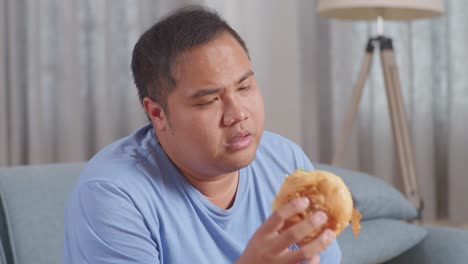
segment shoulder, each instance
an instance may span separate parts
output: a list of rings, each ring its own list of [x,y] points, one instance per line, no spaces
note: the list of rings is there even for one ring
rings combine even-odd
[[[136,196],[132,196],[124,189],[109,181],[94,180],[85,182],[77,186],[73,192],[65,213],[65,259],[73,259],[81,263],[85,258],[91,263],[97,263],[99,258],[108,260],[113,263],[119,263],[123,256],[135,263],[148,263],[158,258],[158,252],[154,250],[157,246],[155,241],[151,239],[152,230],[157,230],[159,225],[156,217],[146,217],[146,203]]]
[[[166,189],[162,183],[164,174],[169,167],[167,159],[158,147],[159,145],[151,127],[145,126],[134,133],[111,144],[104,148],[90,160],[81,173],[69,199],[65,215],[67,244],[66,252],[69,259],[82,254],[81,247],[90,252],[98,248],[101,255],[91,256],[86,254],[86,258],[98,257],[104,256],[108,259],[113,260],[121,259],[123,253],[136,263],[148,263],[157,259],[156,242],[151,239],[152,234],[156,234],[159,227],[159,212],[154,208],[159,208]],[[116,263],[119,261],[110,261]]]
[[[76,194],[86,195],[87,193],[94,192],[100,195],[105,192],[120,195],[127,199],[125,196],[133,200],[148,200],[144,197],[160,194],[164,189],[165,184],[162,183],[169,178],[167,171],[170,167],[170,162],[165,155],[150,127],[146,126],[138,130],[134,133],[111,144],[105,147],[90,160],[82,171],[74,187]]]
[[[312,169],[310,162],[308,158],[300,146],[296,143],[291,140],[280,135],[269,131],[264,131],[257,151],[257,155],[258,159],[263,160],[265,159],[277,163],[285,163],[289,164],[295,168]]]
[[[131,179],[133,181],[138,180],[138,176],[146,173],[146,169],[148,163],[158,163],[154,160],[159,160],[160,153],[158,153],[158,142],[153,132],[151,125],[147,125],[137,130],[133,133],[110,144],[103,148],[91,158],[81,173],[79,179],[79,183],[97,181],[111,182],[117,185],[124,184],[127,179]]]
[[[278,134],[268,131],[264,131],[259,146],[259,151],[262,152],[273,152],[271,151],[277,152],[280,150],[286,151],[286,153],[282,152],[278,153],[279,155],[284,154],[297,154],[302,155],[303,151],[299,145],[291,140]]]
[[[248,166],[248,170],[252,173],[254,181],[262,182],[262,184],[257,184],[258,188],[260,188],[259,193],[271,195],[264,200],[271,201],[283,182],[285,176],[290,174],[298,169],[313,170],[313,167],[308,158],[299,145],[284,137],[268,131],[264,131],[261,141],[257,150],[256,156],[252,163]],[[271,192],[267,192],[262,186],[267,186]]]
[[[282,145],[287,146],[294,147],[298,147],[297,143],[296,143],[291,140],[276,133],[269,131],[265,130],[262,135],[261,143],[268,144]]]

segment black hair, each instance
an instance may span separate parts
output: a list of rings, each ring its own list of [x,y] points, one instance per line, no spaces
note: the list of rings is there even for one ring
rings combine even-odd
[[[133,52],[131,65],[134,81],[138,91],[140,102],[146,97],[150,98],[161,105],[164,111],[168,114],[167,103],[167,97],[176,85],[176,81],[172,74],[172,68],[178,56],[184,52],[196,46],[204,44],[212,40],[222,33],[227,32],[233,36],[248,54],[248,50],[243,40],[233,28],[224,20],[220,16],[217,12],[201,6],[190,5],[180,8],[162,19],[144,32],[135,45]]]

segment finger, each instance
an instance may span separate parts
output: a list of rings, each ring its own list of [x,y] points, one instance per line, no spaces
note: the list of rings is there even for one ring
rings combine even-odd
[[[320,259],[319,255],[315,255],[308,263],[309,264],[320,264]]]
[[[258,232],[265,234],[279,231],[283,225],[286,220],[295,215],[303,211],[308,207],[309,203],[309,199],[305,197],[301,197],[293,200],[275,211],[265,222],[259,229]]]
[[[303,261],[312,259],[316,255],[320,254],[322,252],[330,245],[334,238],[334,232],[328,229],[322,232],[318,237],[307,244],[303,246],[298,249],[286,252],[279,258],[286,263],[297,263]]]
[[[309,234],[314,233],[312,232],[318,233],[327,220],[327,215],[324,213],[319,211],[308,215],[305,219],[298,223],[281,232],[279,236],[274,240],[272,242],[272,248],[274,252],[280,252],[291,245],[299,242],[303,239]]]

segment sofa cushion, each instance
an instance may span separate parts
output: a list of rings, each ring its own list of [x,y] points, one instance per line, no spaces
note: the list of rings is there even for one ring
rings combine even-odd
[[[66,203],[72,190],[72,186],[84,164],[63,164],[5,168],[0,168],[0,190],[3,195],[6,215],[9,225],[15,263],[45,263],[50,264],[61,263],[63,248],[64,212]]]
[[[352,194],[355,205],[362,215],[364,220],[379,218],[408,219],[412,219],[417,217],[417,210],[399,191],[389,184],[375,176],[363,173],[331,166],[324,164],[315,164],[315,169],[325,170],[329,171],[341,177],[348,187]]]
[[[4,208],[5,208],[2,196],[3,196],[0,192],[0,264],[13,263],[13,253],[10,238],[7,219],[6,217]]]
[[[400,220],[386,219],[374,219],[361,222],[361,233],[356,237],[352,234],[352,230],[348,227],[338,238],[339,243],[342,251],[342,264],[366,264],[381,263],[391,259],[401,254],[414,246],[426,237],[427,231],[419,226],[410,224]]]
[[[3,247],[0,247],[0,264],[9,264],[14,262],[7,262],[6,258],[5,253],[3,250]]]
[[[415,263],[436,264],[442,263],[459,264],[464,264],[468,262],[468,230],[445,227],[438,227],[429,226],[424,227],[428,232],[427,237],[419,244],[398,257],[387,263],[390,264],[411,264]]]

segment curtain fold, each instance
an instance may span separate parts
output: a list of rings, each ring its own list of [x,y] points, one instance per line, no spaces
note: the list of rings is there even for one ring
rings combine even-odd
[[[1,35],[0,44],[0,110],[0,166],[2,165],[9,164],[8,129],[7,121],[9,108],[8,103],[8,93],[7,86],[9,86],[6,79],[7,74],[8,76],[7,67],[9,59],[8,53],[7,30],[6,32],[8,17],[7,6],[5,1],[0,1],[0,37]]]
[[[467,20],[466,12],[468,9],[468,1],[446,1],[449,16],[446,16],[449,39],[448,44],[445,48],[448,52],[448,63],[446,71],[448,75],[447,81],[448,85],[447,90],[448,98],[439,102],[445,103],[449,113],[445,124],[448,128],[448,151],[447,156],[448,158],[447,171],[444,172],[448,179],[447,187],[448,191],[449,215],[453,218],[460,222],[467,220],[468,209],[467,196],[468,179],[466,170],[468,162],[468,135],[467,130],[468,110],[468,75],[466,70],[468,58],[468,51],[465,46],[468,40],[468,33],[464,27]]]
[[[255,73],[265,98],[266,128],[300,143],[313,162],[330,162],[357,75],[361,65],[367,40],[374,32],[374,24],[363,22],[346,22],[321,18],[316,15],[314,1],[273,2],[266,0],[215,1],[91,0],[0,0],[0,136],[0,166],[88,160],[98,150],[115,140],[126,135],[147,122],[138,100],[130,69],[131,51],[139,35],[165,13],[183,4],[196,3],[207,5],[219,11],[245,39],[250,51]],[[386,22],[385,34],[393,39],[406,111],[413,141],[419,187],[425,202],[424,218],[447,217],[456,222],[468,221],[468,206],[465,188],[468,184],[465,169],[468,159],[468,135],[465,123],[468,118],[468,76],[466,72],[468,53],[466,47],[468,34],[464,28],[468,3],[462,0],[445,0],[445,15],[435,19],[404,23]],[[351,139],[346,149],[344,167],[371,173],[398,187],[401,180],[396,159],[379,55],[376,50]]]

